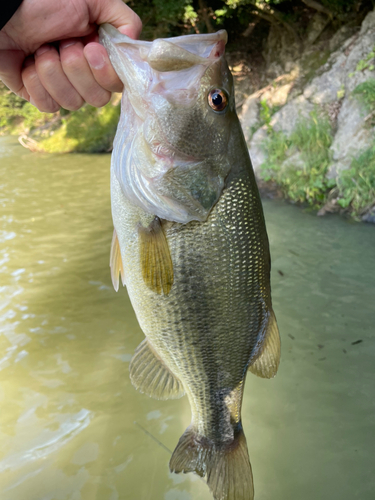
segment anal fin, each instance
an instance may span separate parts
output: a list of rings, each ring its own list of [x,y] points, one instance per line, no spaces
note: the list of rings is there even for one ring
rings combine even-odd
[[[171,289],[173,282],[173,265],[167,240],[161,224],[160,219],[156,217],[152,223],[147,228],[140,226],[138,230],[139,238],[140,257],[141,263],[143,280],[150,289],[159,294],[168,295]]]
[[[185,394],[183,386],[179,379],[175,376],[158,356],[154,352],[146,338],[138,347],[130,363],[130,378],[133,385],[136,389],[145,394],[156,399],[162,400],[171,399],[177,399],[181,397]]]
[[[271,378],[275,376],[279,367],[281,350],[281,345],[279,332],[274,312],[272,309],[270,315],[266,331],[264,343],[260,356],[249,367],[249,371],[258,376],[264,378]]]
[[[125,276],[124,269],[121,257],[121,253],[118,239],[117,234],[114,228],[112,242],[111,244],[110,259],[111,277],[113,286],[116,292],[118,291],[119,287],[119,274],[121,274],[121,280],[124,287],[125,285]]]

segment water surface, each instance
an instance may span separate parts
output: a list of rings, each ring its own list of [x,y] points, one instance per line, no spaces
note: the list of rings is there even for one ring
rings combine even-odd
[[[31,154],[12,139],[0,139],[0,500],[208,500],[212,498],[204,482],[193,474],[175,475],[168,472],[170,454],[191,418],[187,399],[159,402],[137,392],[129,381],[128,366],[133,352],[143,338],[124,288],[116,294],[112,288],[108,264],[112,229],[109,193],[109,156]],[[244,396],[243,421],[253,468],[257,500],[373,500],[375,492],[375,383],[375,367],[375,226],[351,223],[337,217],[318,218],[284,202],[263,200],[271,246],[273,299],[282,337],[282,362],[277,377],[270,381],[248,376]]]

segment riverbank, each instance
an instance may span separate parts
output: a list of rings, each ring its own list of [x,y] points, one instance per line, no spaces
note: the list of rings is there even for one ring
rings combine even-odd
[[[21,144],[32,151],[52,153],[71,153],[75,152],[96,153],[111,152],[114,138],[120,114],[120,94],[115,94],[107,105],[99,109],[88,105],[83,106],[80,110],[71,112],[63,109],[56,113],[51,114],[39,112],[34,106],[11,93],[0,83],[0,133],[18,136]]]
[[[271,84],[249,96],[242,109],[241,118],[256,175],[265,182],[271,181],[278,185],[284,196],[297,203],[305,203],[318,210],[318,216],[330,212],[341,212],[359,220],[375,223],[375,10],[366,16],[359,29],[347,35],[347,30],[343,29],[330,40],[330,54],[326,62],[308,79],[301,85],[301,79],[306,77],[301,66],[302,59],[296,63],[290,72],[280,76]]]

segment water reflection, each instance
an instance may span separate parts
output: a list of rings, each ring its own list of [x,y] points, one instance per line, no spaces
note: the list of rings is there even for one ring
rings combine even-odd
[[[108,262],[112,228],[109,197],[109,156],[51,156],[30,154],[13,140],[0,139],[0,349],[0,487],[2,500],[53,500],[152,499],[183,500],[212,498],[203,482],[193,475],[170,475],[167,467],[171,452],[191,419],[187,400],[158,402],[136,392],[129,382],[128,366],[133,351],[143,338],[124,289],[115,295],[110,282]],[[370,299],[375,293],[374,250],[375,234],[372,226],[352,225],[336,218],[319,219],[286,204],[266,201],[265,206],[273,257],[273,281],[274,303],[283,339],[282,363],[278,377],[271,382],[248,376],[244,405],[244,425],[254,472],[257,500],[304,498],[372,499],[375,486],[371,465],[374,446],[375,403],[373,378],[374,340],[374,314]]]

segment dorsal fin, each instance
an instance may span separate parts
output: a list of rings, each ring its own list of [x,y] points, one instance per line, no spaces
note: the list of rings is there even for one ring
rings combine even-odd
[[[280,336],[274,312],[271,308],[271,311],[268,323],[263,347],[260,356],[249,367],[249,371],[258,376],[264,378],[271,378],[275,376],[279,367],[281,350]]]
[[[146,228],[140,226],[138,231],[139,237],[140,259],[141,263],[143,280],[150,289],[159,294],[168,295],[171,289],[173,282],[173,265],[167,240],[161,224],[160,219],[156,217],[152,223]]]
[[[114,228],[112,242],[111,244],[110,259],[111,277],[113,286],[116,292],[118,291],[119,287],[119,274],[121,274],[121,280],[124,287],[125,285],[125,275],[122,261],[120,247],[116,231]]]
[[[185,392],[181,382],[155,353],[146,338],[138,347],[130,363],[130,378],[133,385],[136,389],[145,394],[156,399],[162,400],[179,398],[183,396]]]

